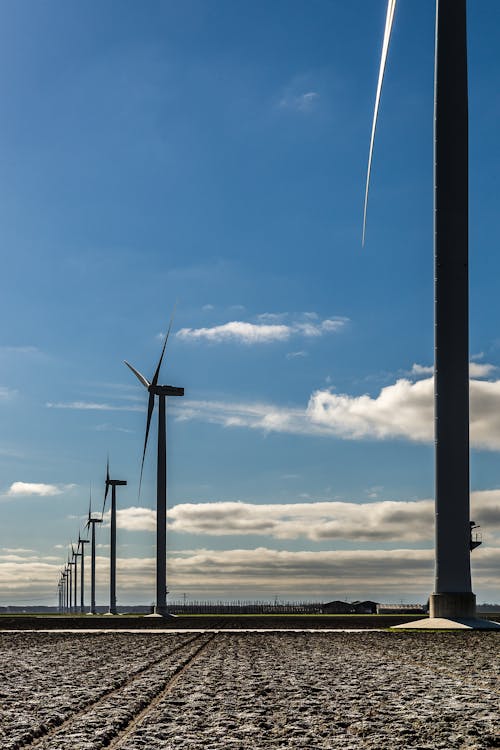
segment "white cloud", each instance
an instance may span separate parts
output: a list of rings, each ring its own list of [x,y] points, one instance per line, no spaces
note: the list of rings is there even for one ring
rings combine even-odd
[[[318,92],[312,91],[309,91],[298,94],[294,94],[288,93],[280,99],[278,107],[304,113],[310,112],[319,98]]]
[[[278,592],[282,598],[317,598],[327,600],[347,596],[352,599],[398,600],[402,597],[424,601],[432,589],[433,553],[431,549],[391,549],[304,551],[277,550],[260,547],[254,549],[230,549],[226,550],[198,549],[171,551],[168,558],[168,580],[173,596],[186,592],[197,598],[272,598]],[[32,601],[57,604],[56,584],[63,562],[47,561],[42,557],[0,556],[0,589],[2,593],[1,604]],[[155,558],[119,557],[117,561],[117,584],[119,603],[149,602],[154,598]],[[480,598],[494,600],[499,597],[498,570],[500,566],[500,547],[480,548],[473,557],[474,589]],[[98,584],[98,599],[105,601],[108,594],[109,558],[98,554],[96,561],[96,577]]]
[[[110,423],[102,423],[97,425],[93,428],[95,431],[104,432],[112,431],[126,433],[132,433],[133,430],[117,426]]]
[[[261,430],[265,432],[282,432],[294,434],[304,434],[329,435],[333,434],[330,428],[312,424],[303,408],[283,408],[263,403],[224,402],[214,401],[199,401],[187,399],[177,406],[175,413],[177,421],[184,421],[197,419],[226,427],[244,427]]]
[[[329,391],[318,391],[312,394],[307,409],[308,417],[316,424],[331,429],[332,433],[348,439],[365,438],[404,438],[418,442],[428,442],[433,440],[434,394],[433,377],[415,382],[400,378],[395,384],[384,387],[374,399],[368,395],[353,397],[343,394],[334,394]],[[483,381],[470,379],[470,428],[471,442],[474,447],[492,450],[500,450],[500,381]]]
[[[424,375],[432,375],[434,370],[433,366],[424,366],[417,363],[414,363],[409,374],[418,377]]]
[[[318,390],[312,394],[307,407],[307,414],[312,423],[323,426],[337,436],[347,438],[364,438],[369,437],[382,438],[404,437],[416,441],[427,441],[433,438],[433,378],[413,382],[405,379],[398,380],[395,384],[382,388],[378,396],[374,398],[366,394],[355,397],[344,394],[335,394],[328,390]]]
[[[379,601],[416,596],[425,600],[432,589],[434,560],[433,551],[401,548],[393,550],[333,550],[321,552],[276,550],[261,547],[254,549],[209,550],[203,549],[174,554],[170,561],[170,583],[179,591],[196,591],[206,595],[216,595],[223,592],[227,596],[275,595],[277,591],[282,595],[292,598],[317,596],[325,599],[336,598],[340,594],[347,594],[352,598],[373,598]],[[474,579],[475,589],[498,591],[498,566],[500,562],[500,547],[481,550],[474,560]]]
[[[225,324],[208,328],[182,328],[175,335],[182,339],[203,339],[214,342],[233,341],[238,341],[249,344],[264,343],[287,340],[291,335],[289,327],[285,325],[260,324],[256,324],[240,321],[232,321]]]
[[[17,394],[17,390],[9,388],[5,386],[0,386],[0,399],[4,399],[6,400],[11,398]]]
[[[385,387],[375,396],[364,394],[360,396],[333,393],[331,388],[318,390],[313,392],[306,407],[283,407],[261,402],[250,403],[240,402],[187,400],[176,406],[176,417],[179,421],[197,419],[228,427],[244,427],[269,433],[273,432],[317,436],[328,436],[351,440],[362,439],[404,439],[416,442],[429,442],[433,440],[434,410],[433,378],[426,378],[416,381],[403,378]],[[500,380],[486,381],[470,379],[470,433],[472,446],[479,449],[500,450]]]
[[[303,358],[308,356],[307,352],[303,350],[298,350],[300,351],[290,352],[285,355],[287,359]]]
[[[391,501],[367,503],[336,502],[332,501],[282,504],[255,504],[240,502],[185,503],[174,506],[168,513],[170,531],[215,536],[238,535],[261,535],[279,539],[290,539],[305,538],[315,541],[330,539],[347,539],[358,541],[369,541],[412,542],[433,539],[433,502],[429,500],[414,502],[399,502]]]
[[[317,542],[328,540],[348,540],[354,542],[366,542],[383,541],[391,543],[412,542],[431,542],[434,534],[434,502],[430,499],[413,501],[378,501],[357,503],[345,501],[316,501],[292,503],[249,503],[237,501],[211,501],[199,503],[179,503],[168,510],[168,527],[172,532],[219,537],[257,535],[281,540],[302,538]],[[484,527],[489,538],[500,532],[500,490],[474,491],[471,496],[471,514],[475,521]],[[156,512],[149,508],[133,506],[116,511],[118,528],[129,531],[156,531]],[[368,497],[377,498],[381,488],[371,488]],[[103,518],[109,526],[109,510]],[[300,497],[309,498],[307,493]]]
[[[13,548],[1,547],[2,551],[7,554],[28,554],[33,553],[36,551],[35,550],[27,548]]]
[[[288,313],[285,312],[281,313],[272,313],[266,312],[258,315],[257,317],[259,321],[269,323],[274,323],[283,322],[288,317]]]
[[[76,484],[57,484],[35,483],[17,481],[12,483],[6,494],[8,497],[31,496],[37,495],[42,497],[59,495],[74,488]]]
[[[207,312],[211,311],[215,309],[213,304],[204,304],[201,309],[206,312]]]
[[[43,353],[36,346],[26,345],[22,346],[0,346],[0,355],[5,354],[19,354],[36,355],[40,355]]]
[[[152,509],[140,506],[132,506],[127,508],[117,510],[117,527],[124,530],[133,531],[150,531],[152,532],[156,530],[156,511]],[[110,524],[110,511],[106,511],[103,518],[105,527]]]
[[[497,367],[491,364],[484,363],[470,362],[469,367],[469,373],[471,378],[480,378],[487,377],[497,370]]]
[[[497,370],[497,366],[486,363],[479,363],[472,361],[469,364],[469,374],[471,378],[480,378],[487,377]],[[424,375],[433,375],[434,370],[434,366],[425,366],[415,363],[408,374],[417,377]],[[477,358],[480,355],[476,355]]]
[[[431,541],[434,533],[434,501],[428,499],[415,501],[381,501],[362,503],[331,501],[292,503],[256,504],[232,501],[178,504],[168,511],[168,524],[171,531],[211,536],[258,535],[279,539],[292,539],[305,538],[313,541],[334,540],[348,540],[360,542],[385,541],[393,543]],[[500,529],[500,490],[472,492],[471,499],[472,517],[481,525],[487,528],[489,535]],[[150,530],[155,528],[153,518]]]
[[[0,346],[0,358],[4,359],[20,356],[33,360],[35,359],[39,362],[45,361],[49,359],[48,355],[36,346],[24,345],[26,346]]]
[[[365,492],[369,498],[377,498],[379,497],[382,490],[383,490],[383,486],[373,486],[368,488]]]
[[[48,408],[62,409],[79,410],[104,411],[124,411],[129,412],[144,411],[143,407],[130,405],[112,405],[107,403],[80,401],[73,401],[71,402],[46,402],[45,406]]]
[[[265,322],[253,323],[242,321],[232,321],[218,326],[199,328],[182,328],[176,333],[177,337],[186,340],[204,340],[216,343],[231,341],[235,341],[246,344],[270,343],[280,341],[287,341],[293,336],[302,336],[308,338],[315,338],[341,330],[349,320],[343,317],[335,317],[318,321],[309,319],[287,323],[281,322]],[[278,318],[270,316],[274,314],[264,313],[261,320],[282,320],[281,314]]]

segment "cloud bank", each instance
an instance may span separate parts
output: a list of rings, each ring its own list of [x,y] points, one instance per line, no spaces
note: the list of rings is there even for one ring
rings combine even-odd
[[[431,539],[433,532],[433,501],[426,500],[415,502],[397,502],[391,501],[367,503],[331,502],[321,502],[282,504],[255,504],[240,502],[185,503],[175,506],[169,511],[168,522],[171,531],[213,536],[246,535],[260,535],[282,540],[303,538],[315,541],[334,540],[412,542]]]
[[[300,599],[370,598],[380,601],[405,599],[425,601],[433,586],[433,550],[397,549],[310,551],[275,550],[264,547],[253,549],[231,549],[227,550],[199,549],[171,551],[168,561],[168,576],[171,598],[180,598],[185,591],[192,598],[273,598],[278,593],[281,598]],[[0,554],[0,588],[2,592],[1,604],[30,601],[57,604],[56,584],[62,565],[49,556]],[[117,561],[117,579],[119,603],[149,603],[154,599],[155,581],[155,558],[151,557],[119,557]],[[474,588],[491,601],[500,596],[498,573],[500,565],[500,547],[489,547],[473,556]],[[105,601],[108,594],[109,559],[105,556],[97,556],[98,600]]]
[[[434,417],[434,393],[433,378],[417,379],[400,378],[395,383],[382,388],[376,397],[366,394],[354,396],[344,393],[336,393],[329,389],[318,389],[312,393],[305,408],[291,407],[280,407],[273,404],[259,402],[253,403],[186,400],[178,409],[175,417],[179,420],[198,419],[227,427],[244,427],[270,433],[274,432],[300,435],[327,436],[350,440],[369,439],[381,440],[402,439],[424,443],[433,441]],[[484,381],[476,378],[470,379],[470,429],[471,445],[478,449],[500,450],[500,380]],[[491,365],[480,365],[482,376],[491,371]]]
[[[398,543],[432,542],[434,530],[434,502],[430,498],[416,501],[378,501],[358,503],[343,501],[330,501],[290,503],[251,503],[231,501],[221,501],[190,503],[179,503],[168,510],[168,528],[173,532],[220,537],[229,536],[263,536],[279,540],[306,539],[316,542],[328,540],[348,540],[354,542],[381,542]],[[500,490],[475,491],[471,495],[471,510],[473,519],[486,529],[489,536],[500,531]],[[137,506],[117,510],[117,528],[129,531],[145,531],[154,532],[156,528],[156,513],[153,509]],[[109,511],[105,516],[105,521],[109,524]]]
[[[249,345],[287,341],[293,336],[301,336],[307,338],[315,338],[341,330],[347,324],[347,318],[337,317],[321,320],[317,320],[309,314],[303,314],[302,320],[287,323],[283,322],[269,322],[286,316],[266,314],[260,317],[260,322],[256,323],[241,321],[231,321],[222,325],[200,328],[182,328],[175,334],[178,338],[186,340],[205,340],[213,343],[232,342],[237,342]]]
[[[347,393],[337,393],[329,388],[320,388],[312,393],[306,407],[285,407],[263,402],[196,400],[185,399],[172,405],[172,411],[178,421],[199,420],[227,427],[243,427],[271,433],[332,437],[349,440],[369,439],[374,440],[404,439],[421,444],[433,441],[434,417],[433,377],[427,377],[429,368],[414,363],[411,372],[412,377],[403,377],[384,387],[375,395],[365,394],[354,396]],[[500,451],[500,380],[481,380],[492,374],[497,368],[491,364],[470,362],[470,435],[472,448]],[[227,329],[228,324],[209,329],[184,329],[186,337],[195,336],[218,339],[219,335],[239,338],[247,343],[290,338],[292,330],[301,331],[304,336],[314,337],[343,326],[346,320],[324,320],[319,322],[310,314],[305,314],[302,322],[288,325],[282,323],[262,324],[238,323],[238,334]],[[50,408],[103,411],[145,411],[141,405],[117,405],[95,402],[73,401],[69,402],[50,402],[45,405]],[[303,356],[305,352],[300,350],[288,356]]]
[[[349,439],[366,438],[384,439],[393,438],[403,438],[416,442],[429,442],[433,440],[434,399],[434,382],[432,377],[414,382],[404,378],[382,389],[377,397],[366,395],[356,397],[333,393],[327,390],[319,390],[312,394],[305,413],[313,424],[322,426],[338,436]],[[474,447],[492,450],[500,450],[500,380],[486,381],[470,379],[470,430],[471,442]]]

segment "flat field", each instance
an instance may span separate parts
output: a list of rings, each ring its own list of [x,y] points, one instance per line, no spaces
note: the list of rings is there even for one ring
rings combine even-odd
[[[125,750],[255,750],[291,748],[356,750],[360,748],[430,750],[500,748],[500,634],[464,632],[233,632],[208,633],[109,632],[81,633],[14,632],[0,634],[0,747],[4,750],[47,748],[54,750],[97,750],[104,747]]]

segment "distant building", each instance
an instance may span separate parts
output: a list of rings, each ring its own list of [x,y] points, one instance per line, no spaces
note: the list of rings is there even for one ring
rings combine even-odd
[[[370,601],[356,601],[349,603],[350,602],[336,600],[331,602],[325,603],[322,606],[322,614],[375,614],[377,611],[377,603]]]
[[[322,614],[347,614],[351,613],[351,606],[348,602],[342,601],[331,601],[333,602],[324,603],[322,606]]]
[[[355,601],[350,604],[353,609],[353,613],[358,614],[376,614],[378,603],[368,600],[366,601]]]
[[[392,614],[401,615],[406,614],[411,615],[418,614],[422,615],[427,614],[427,610],[425,606],[420,604],[378,604],[376,609],[377,613],[387,615]]]

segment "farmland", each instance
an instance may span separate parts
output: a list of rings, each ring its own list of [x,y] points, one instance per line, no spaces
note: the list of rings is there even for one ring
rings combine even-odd
[[[500,697],[499,633],[447,632],[235,632],[154,633],[97,632],[93,633],[3,632],[0,637],[1,749],[44,748],[53,750],[146,749],[222,750],[226,748],[305,748],[313,750],[368,748],[406,748],[435,750],[453,748],[483,749],[500,747],[499,701]]]

